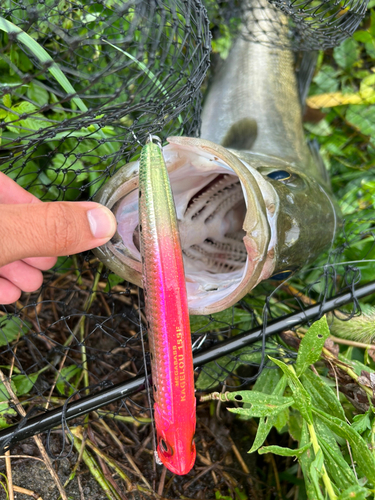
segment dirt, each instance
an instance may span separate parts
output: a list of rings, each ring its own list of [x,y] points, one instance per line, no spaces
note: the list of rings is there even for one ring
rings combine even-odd
[[[32,491],[43,500],[57,500],[59,494],[54,481],[46,467],[42,462],[31,460],[19,460],[15,459],[12,468],[13,484]],[[69,484],[66,489],[68,496],[75,500],[83,499],[88,500],[108,500],[103,491],[93,477],[88,472],[78,475]],[[72,469],[72,462],[66,458],[56,463],[58,475],[63,484],[67,480]],[[20,493],[15,493],[14,497],[18,500],[30,500],[31,496]],[[2,500],[7,498],[3,489],[0,493],[0,499]],[[82,490],[82,495],[81,495],[78,481],[80,481]]]
[[[163,498],[175,499],[185,498],[198,500],[220,498],[224,496],[235,499],[238,493],[242,493],[242,497],[250,500],[263,497],[259,494],[260,487],[256,471],[256,456],[246,453],[251,445],[250,427],[247,422],[243,423],[234,419],[232,415],[223,408],[219,416],[212,414],[213,405],[207,404],[198,406],[197,430],[195,439],[197,448],[197,458],[195,466],[188,475],[180,477],[167,472],[161,491]],[[37,500],[59,500],[59,492],[49,472],[43,463],[32,458],[12,458],[13,485],[33,491]],[[151,438],[143,452],[137,454],[141,446],[152,432],[150,425],[145,426],[135,426],[131,429],[135,445],[124,445],[124,452],[130,455],[146,480],[156,492],[160,488],[163,466],[156,466],[156,475],[154,469]],[[137,492],[138,486],[145,487],[144,482],[134,470],[124,454],[116,447],[112,445],[106,434],[96,433],[94,424],[90,432],[96,434],[104,453],[114,458],[121,464],[132,483],[132,492],[126,491],[126,487],[117,476],[113,475],[124,498],[133,500],[155,498],[152,491]],[[84,463],[81,463],[75,478],[69,482],[66,491],[71,500],[107,500],[107,497]],[[54,465],[63,485],[69,477],[78,457],[77,453],[73,451],[68,457],[53,461]],[[31,438],[12,449],[12,455],[19,454],[39,457],[39,452]],[[56,455],[59,451],[60,442],[58,435],[51,435],[51,451]],[[15,500],[29,500],[34,497],[20,493],[15,493]],[[234,451],[234,443],[242,458],[242,465]],[[7,500],[4,490],[0,488],[0,500]],[[2,459],[0,472],[5,474],[5,463]],[[98,463],[98,458],[93,456]]]

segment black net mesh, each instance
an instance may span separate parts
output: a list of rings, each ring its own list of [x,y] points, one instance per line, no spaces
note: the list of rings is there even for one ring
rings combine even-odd
[[[287,16],[290,35],[287,46],[293,50],[322,50],[334,47],[338,45],[353,34],[366,14],[368,0],[355,0],[334,2],[314,0],[300,1],[273,0],[269,3],[281,11]],[[223,0],[216,2],[207,0],[209,18],[214,27],[214,32],[225,33],[237,34],[242,25],[241,33],[246,39],[257,42],[260,34],[246,20],[251,21],[252,11],[257,8],[257,2],[232,0],[232,1]],[[279,23],[271,20],[272,29],[273,33],[281,31]],[[277,44],[285,45],[285,40]]]
[[[0,170],[42,200],[88,200],[118,168],[137,157],[148,133],[158,133],[164,140],[169,134],[199,136],[201,89],[209,65],[210,28],[213,34],[214,63],[227,56],[242,15],[243,4],[207,2],[208,15],[200,1],[65,1],[45,0],[41,2],[9,0],[2,2],[0,25],[0,132]],[[304,116],[306,136],[318,142],[345,220],[333,247],[310,266],[284,283],[264,282],[236,305],[218,314],[190,318],[194,350],[202,349],[317,302],[323,302],[344,290],[355,290],[361,284],[375,280],[373,265],[375,248],[374,185],[372,171],[375,155],[374,45],[375,35],[375,11],[372,3],[353,38],[348,38],[364,16],[365,3],[303,4],[273,2],[289,14],[294,31],[292,47],[321,49],[336,46],[319,54]],[[0,307],[0,333],[2,382],[0,386],[0,428],[26,421],[16,404],[18,400],[29,417],[143,373],[149,361],[147,335],[143,351],[140,317],[146,333],[142,294],[138,298],[138,289],[110,272],[91,253],[59,258],[56,267],[44,273],[44,284],[38,292],[25,294],[15,304]],[[138,458],[144,449],[151,451],[140,474],[152,483],[152,434],[148,394],[144,391],[89,414],[94,426],[104,421],[122,439],[132,457]],[[296,355],[278,341],[272,340],[264,346],[261,341],[203,366],[196,375],[197,390],[237,387],[254,380],[267,355],[292,359]],[[205,408],[198,410],[197,450],[204,454],[206,436],[218,436],[218,430],[209,427]],[[61,451],[61,440],[50,437],[49,450],[57,456]],[[182,490],[167,489],[167,496],[194,491],[193,484]],[[355,299],[345,313],[356,314],[360,305]],[[224,440],[216,449],[217,456],[232,445]],[[129,461],[133,479],[141,477]]]
[[[9,7],[2,10],[3,18],[0,25],[2,70],[1,85],[3,96],[1,116],[2,143],[1,160],[2,170],[42,200],[73,200],[90,197],[107,177],[134,155],[139,143],[144,143],[147,134],[159,132],[190,135],[198,132],[200,86],[207,70],[210,47],[207,16],[204,8],[196,2],[173,2],[160,4],[156,2],[94,2],[80,3],[51,1],[35,5],[34,2],[9,2]]]

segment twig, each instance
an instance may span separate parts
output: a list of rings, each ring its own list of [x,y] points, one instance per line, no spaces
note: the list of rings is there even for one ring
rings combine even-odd
[[[278,496],[280,500],[282,499],[282,493],[280,481],[279,477],[278,472],[277,466],[275,461],[274,456],[271,452],[270,455],[270,459],[272,466],[275,479],[276,487]]]
[[[250,470],[249,470],[240,453],[237,447],[233,441],[233,440],[229,435],[229,439],[231,443],[232,447],[232,449],[237,459],[241,466],[244,473],[250,474]]]
[[[91,448],[96,454],[100,458],[107,464],[114,469],[117,474],[123,479],[127,486],[128,491],[132,487],[132,483],[128,477],[114,459],[111,458],[107,455],[99,448],[90,439],[86,439],[87,446]],[[78,438],[82,443],[82,425],[72,429],[72,432],[76,438]]]
[[[202,437],[201,442],[203,447],[205,451],[206,456],[209,462],[209,464],[212,464],[212,462],[209,451],[207,445],[206,441],[205,441],[204,437]],[[214,482],[216,486],[218,484],[218,480],[214,470],[211,470],[211,474]]]
[[[44,463],[43,459],[42,459],[38,457],[31,456],[25,455],[13,455],[10,457],[15,458],[20,458],[31,459],[40,461]],[[5,459],[6,457],[6,455],[0,455],[0,459]]]
[[[81,480],[80,476],[77,476],[77,480],[78,486],[80,493],[81,500],[85,500],[84,492],[82,487]]]
[[[128,454],[130,453],[125,453],[125,456],[126,458],[137,473],[142,480],[151,491],[152,489],[150,485],[137,466],[130,455]]]
[[[157,494],[158,492],[158,495],[162,496],[162,495],[164,488],[165,481],[167,469],[164,465],[163,468],[161,475],[159,484]]]
[[[83,460],[89,470],[91,474],[98,483],[105,493],[109,500],[122,500],[115,489],[114,491],[112,486],[106,479],[97,463],[91,454],[85,449],[83,453]],[[79,452],[82,446],[79,436],[82,435],[82,428],[77,427],[72,429],[73,437],[68,433],[68,439],[73,443],[75,448]]]
[[[152,434],[149,434],[142,443],[141,447],[138,450],[135,454],[134,457],[136,459],[141,455],[148,445],[152,438]],[[153,456],[153,452],[152,451],[147,449],[146,451],[151,453]]]
[[[104,476],[106,480],[123,500],[127,500],[123,495],[121,491],[120,490],[119,486],[112,476],[112,475],[104,459],[99,456],[98,455],[98,460]]]
[[[43,458],[44,463],[53,478],[63,500],[68,500],[68,498],[64,488],[54,468],[42,442],[38,435],[33,437],[33,438]],[[23,407],[20,403],[11,386],[9,380],[5,376],[2,370],[0,370],[0,378],[9,394],[11,398],[13,403],[17,408],[18,412],[24,417],[26,416],[26,412]]]
[[[12,476],[12,471],[10,455],[10,450],[9,450],[5,452],[5,456],[6,472],[8,483],[8,491],[9,499],[7,500],[14,500],[14,490]]]
[[[66,349],[65,353],[62,360],[61,361],[59,369],[51,388],[47,398],[46,407],[45,405],[46,410],[48,409],[52,395],[53,392],[55,388],[55,386],[61,374],[61,372],[64,366],[68,353],[68,349]]]
[[[82,438],[81,445],[76,463],[75,463],[73,468],[69,476],[64,485],[65,489],[69,483],[69,482],[73,480],[80,465],[82,460],[85,449],[87,434],[86,428],[82,434]]]
[[[188,482],[184,484],[183,489],[184,491],[189,488],[192,484],[198,480],[203,476],[212,470],[218,467],[220,464],[222,460],[221,461],[213,463],[210,463],[212,464],[208,466],[191,480]]]
[[[220,473],[223,477],[227,484],[230,488],[234,487],[238,484],[236,480],[227,472],[224,469],[220,464],[222,461],[218,462],[217,463],[217,468]],[[213,463],[201,454],[197,452],[197,457],[200,459],[202,463],[208,466],[212,464]]]
[[[216,416],[219,421],[223,420],[222,419],[220,416],[220,411],[222,399],[220,398],[217,405],[216,410]],[[222,395],[223,393],[224,395],[225,391],[226,386],[224,382],[221,392]]]
[[[282,285],[282,289],[292,296],[297,298],[301,300],[305,305],[312,305],[316,303],[317,302],[313,299],[312,299],[305,295],[294,287],[290,285],[286,284]]]
[[[330,338],[331,339],[335,342],[341,344],[350,346],[363,348],[371,350],[375,350],[375,345],[373,344],[369,344],[350,340],[346,339],[339,338],[331,335]]]
[[[27,496],[31,496],[36,500],[43,500],[41,496],[38,495],[38,494],[31,490],[20,487],[14,485],[13,488],[15,492],[27,495]]]

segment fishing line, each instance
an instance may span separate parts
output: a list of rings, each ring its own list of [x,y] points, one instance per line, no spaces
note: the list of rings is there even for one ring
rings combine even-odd
[[[155,427],[153,411],[153,407],[151,399],[151,394],[147,364],[143,333],[143,327],[141,313],[140,292],[140,288],[138,288],[138,298],[139,320],[140,334],[141,338],[142,350],[144,364],[145,374],[145,383],[147,394],[148,402],[150,410],[151,423],[152,433],[152,439],[154,455],[154,470],[156,471],[155,467],[155,463],[161,466],[161,463],[157,453],[157,447],[155,435],[156,430]]]

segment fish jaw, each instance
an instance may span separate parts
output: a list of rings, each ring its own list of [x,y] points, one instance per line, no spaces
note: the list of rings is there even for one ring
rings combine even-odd
[[[258,185],[256,170],[244,164],[237,156],[224,148],[208,141],[183,137],[170,137],[169,144],[163,150],[175,201],[180,235],[184,256],[185,274],[190,314],[209,314],[223,310],[236,303],[259,282],[272,274],[274,263],[273,251],[269,246],[272,233],[269,222],[269,205],[275,204],[274,200],[265,199]],[[138,286],[142,286],[140,255],[137,241],[138,227],[138,161],[121,168],[115,175],[97,194],[95,201],[104,204],[115,213],[118,223],[118,229],[111,241],[95,250],[96,255],[115,273]],[[231,189],[220,188],[222,178],[237,183],[241,197],[239,209],[235,192],[231,196]],[[197,200],[201,195],[208,200],[202,211]],[[198,213],[189,218],[185,216],[197,203]],[[209,213],[209,224],[199,220],[206,209]],[[232,226],[236,226],[236,233],[233,238],[229,232]],[[221,212],[229,203],[229,209],[223,216]],[[214,191],[209,199],[212,184]],[[217,203],[221,196],[224,202]],[[239,254],[240,262],[235,262]]]
[[[188,473],[194,465],[196,457],[196,447],[194,441],[195,427],[196,423],[195,408],[195,397],[194,400],[194,409],[193,414],[189,415],[181,409],[176,415],[178,422],[170,422],[164,418],[160,408],[156,403],[154,407],[155,423],[157,430],[157,450],[158,456],[162,463],[173,473],[179,475],[184,475]]]

